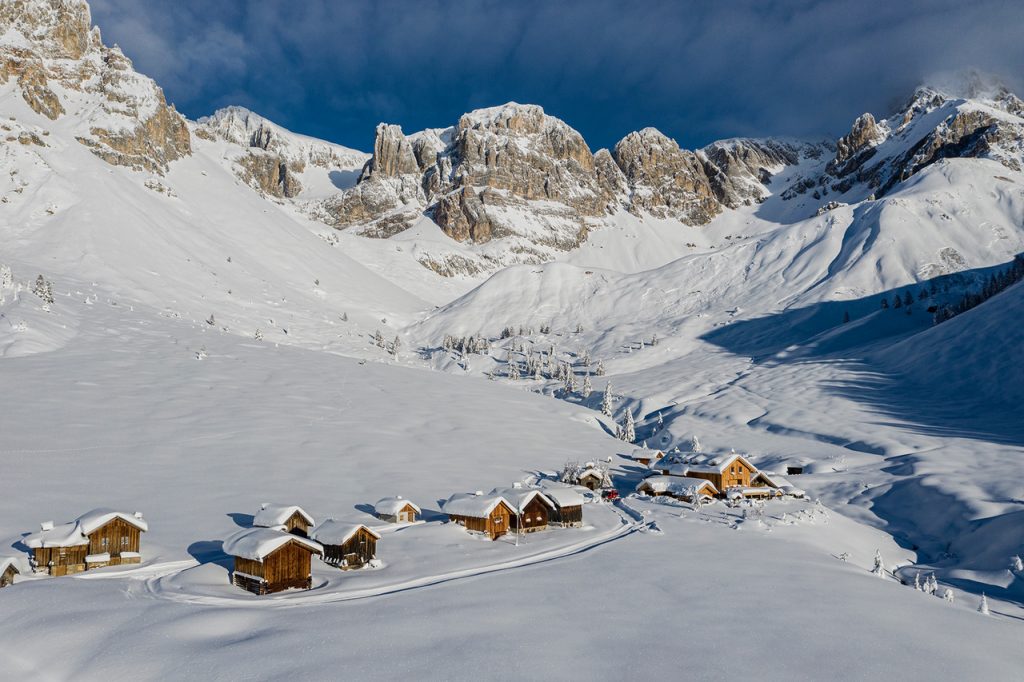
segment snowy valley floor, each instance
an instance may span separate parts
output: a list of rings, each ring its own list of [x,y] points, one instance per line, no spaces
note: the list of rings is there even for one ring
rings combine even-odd
[[[954,605],[868,573],[872,556],[880,548],[888,566],[910,563],[914,555],[884,532],[852,518],[865,513],[856,505],[842,506],[827,473],[806,478],[833,509],[798,501],[769,504],[762,520],[716,503],[697,513],[684,505],[629,498],[625,508],[594,504],[586,506],[587,529],[548,531],[513,542],[486,543],[436,519],[437,501],[454,492],[487,489],[555,470],[565,461],[613,457],[620,476],[628,477],[620,443],[607,436],[592,411],[481,379],[258,343],[119,306],[93,305],[86,325],[73,324],[79,311],[69,303],[48,320],[71,328],[45,352],[3,359],[4,406],[0,418],[4,472],[0,482],[0,532],[5,554],[18,554],[20,537],[46,519],[66,520],[100,504],[142,510],[150,524],[138,569],[110,568],[66,578],[28,578],[0,592],[0,677],[35,679],[331,679],[341,675],[384,680],[411,675],[431,679],[567,679],[654,676],[707,679],[1013,679],[1024,669],[1024,614],[1015,601],[991,600],[993,616],[978,615],[976,594],[957,590]],[[300,503],[319,519],[331,516],[380,525],[362,510],[377,499],[394,493],[414,499],[424,508],[427,522],[386,533],[377,548],[385,568],[344,574],[315,562],[314,589],[261,600],[229,587],[218,545],[266,501]],[[714,438],[739,429],[684,408],[678,423],[700,421]]]

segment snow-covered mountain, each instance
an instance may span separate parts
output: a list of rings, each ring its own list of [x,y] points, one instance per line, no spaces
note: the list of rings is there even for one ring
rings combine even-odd
[[[613,434],[629,413],[639,440],[663,449],[689,448],[695,434],[708,449],[741,451],[764,470],[805,469],[798,483],[831,511],[808,504],[777,516],[716,509],[710,514],[634,497],[623,507],[602,506],[577,545],[539,539],[527,564],[572,557],[587,582],[605,580],[593,557],[617,532],[639,552],[606,598],[618,614],[658,593],[681,599],[658,566],[671,564],[693,581],[720,576],[707,595],[731,594],[724,608],[700,604],[707,645],[748,605],[729,590],[763,569],[740,560],[754,548],[772,570],[799,576],[792,585],[775,581],[788,603],[810,590],[880,642],[916,643],[906,624],[871,621],[887,604],[946,625],[928,637],[948,643],[977,633],[972,614],[867,576],[876,547],[901,578],[932,571],[965,604],[987,593],[1001,613],[1024,617],[1024,576],[1005,567],[1024,548],[1019,529],[1021,430],[1020,312],[1024,293],[1010,264],[1024,251],[1024,103],[1005,89],[921,87],[899,111],[861,115],[839,140],[729,139],[692,151],[648,127],[594,153],[577,130],[536,106],[511,103],[466,113],[453,125],[405,135],[397,125],[379,124],[372,152],[362,152],[297,134],[237,106],[188,122],[116,47],[105,47],[83,0],[0,0],[0,376],[11,376],[0,432],[11,475],[0,478],[0,534],[13,549],[39,515],[87,504],[113,467],[127,480],[116,502],[154,508],[152,564],[125,591],[80,579],[89,595],[33,580],[3,636],[28,638],[47,625],[31,596],[74,603],[103,615],[124,638],[165,612],[213,636],[201,656],[221,662],[243,626],[273,632],[271,616],[227,597],[207,537],[266,495],[306,495],[328,513],[360,508],[366,495],[409,494],[427,508],[454,492],[536,482],[566,461],[610,458],[615,485],[629,493],[644,473]],[[444,557],[424,554],[414,527],[384,537],[396,550],[382,573],[361,575],[355,593],[330,575],[313,601],[327,631],[342,626],[324,603],[391,594],[396,604],[419,588],[523,565],[518,546],[481,551],[436,516],[424,526],[432,547],[456,547]],[[949,662],[939,650],[923,656],[935,670],[1014,670],[1006,642],[1020,638],[993,627],[978,660]],[[766,617],[821,650],[833,636],[767,596]],[[71,658],[91,671],[124,672],[117,664],[91,662],[92,637]],[[476,587],[459,594],[467,614],[481,608],[493,594]],[[256,636],[261,645],[290,654],[299,636]],[[635,651],[651,622],[637,620],[624,640]],[[672,609],[668,628],[692,624],[692,609]],[[152,676],[181,674],[162,650]],[[444,565],[427,579],[416,571],[437,559]],[[606,667],[623,657],[613,650],[596,654]],[[758,639],[752,651],[767,655],[779,647]],[[654,669],[672,674],[670,660],[656,657]],[[508,604],[534,591],[508,589]],[[322,661],[308,669],[329,677]]]

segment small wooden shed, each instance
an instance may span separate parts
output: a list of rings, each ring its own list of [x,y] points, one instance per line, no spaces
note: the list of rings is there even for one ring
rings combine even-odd
[[[72,522],[55,526],[52,522],[42,523],[40,531],[25,537],[23,543],[33,551],[33,563],[36,571],[45,571],[54,576],[60,576],[106,566],[137,563],[141,561],[140,546],[141,533],[149,529],[140,512],[128,513],[105,508],[97,508],[81,516]]]
[[[421,513],[421,508],[414,503],[400,496],[383,498],[374,505],[374,510],[375,514],[379,519],[393,523],[408,523],[415,522]]]
[[[511,525],[511,519],[515,514],[513,507],[499,495],[485,495],[480,491],[470,494],[460,493],[452,495],[442,506],[444,512],[448,515],[450,520],[464,526],[468,531],[482,533],[494,540],[508,532]]]
[[[323,548],[312,540],[277,529],[257,527],[238,531],[223,542],[223,551],[234,558],[234,569],[231,575],[232,584],[258,595],[262,595],[290,589],[310,589],[312,585],[312,555],[323,555]]]
[[[364,525],[340,522],[333,519],[327,519],[314,529],[311,538],[323,546],[323,558],[325,562],[343,569],[359,568],[376,558],[376,545],[381,535]]]
[[[588,468],[581,472],[578,479],[579,484],[593,491],[602,488],[604,480],[604,475],[598,470],[594,468]]]
[[[661,450],[653,449],[649,449],[645,446],[640,448],[635,448],[632,453],[631,458],[635,461],[645,466],[649,466],[651,463],[662,459],[666,455]]]
[[[496,489],[491,491],[491,495],[501,496],[513,508],[514,514],[511,518],[511,526],[513,530],[524,532],[535,532],[547,528],[551,514],[554,510],[554,504],[541,490],[519,487]]]
[[[14,576],[20,574],[20,572],[13,557],[0,558],[0,589],[12,585],[14,581]]]
[[[277,528],[301,537],[308,537],[310,529],[315,525],[313,517],[300,507],[296,505],[287,505],[268,503],[263,503],[253,519],[253,527]]]
[[[551,525],[566,527],[583,527],[583,508],[584,500],[582,495],[569,487],[551,487],[543,489],[544,494],[554,505],[549,521]]]

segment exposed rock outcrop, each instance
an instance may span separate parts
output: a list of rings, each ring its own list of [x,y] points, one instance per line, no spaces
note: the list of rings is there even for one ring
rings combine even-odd
[[[16,78],[23,99],[34,111],[52,120],[65,115],[71,103],[87,113],[74,122],[81,129],[76,138],[109,163],[163,173],[168,163],[191,153],[191,140],[186,122],[165,100],[162,90],[151,80],[135,72],[130,62],[119,49],[104,46],[98,29],[92,27],[88,5],[83,0],[7,0],[0,8],[0,79]]]
[[[654,128],[646,128],[629,134],[616,144],[613,152],[615,160],[624,173],[630,188],[630,210],[636,213],[644,211],[659,218],[674,218],[689,224],[700,225],[709,222],[722,208],[716,197],[702,159],[697,153],[680,149],[677,143]]]

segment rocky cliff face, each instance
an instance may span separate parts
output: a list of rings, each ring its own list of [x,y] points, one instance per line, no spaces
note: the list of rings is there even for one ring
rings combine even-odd
[[[878,121],[869,113],[855,119],[849,133],[837,141],[835,155],[819,176],[803,178],[784,192],[783,197],[811,191],[816,198],[842,195],[844,201],[859,200],[862,195],[883,196],[899,182],[907,179],[941,159],[959,157],[993,159],[1014,170],[1024,168],[1024,106],[1019,98],[1003,89],[990,93],[977,93],[971,100],[927,88],[919,88],[903,109],[885,120]],[[858,196],[847,197],[850,192]]]
[[[76,138],[100,157],[113,164],[162,173],[171,161],[191,153],[191,140],[185,120],[165,100],[162,90],[151,80],[135,72],[130,61],[117,49],[104,46],[98,28],[92,28],[88,5],[82,0],[9,0],[0,6],[0,82],[15,79],[23,99],[32,110],[50,120],[64,119],[72,106],[85,112],[70,123],[76,131]]]
[[[577,247],[602,217],[620,210],[698,225],[708,222],[726,206],[737,206],[762,200],[768,194],[762,184],[769,175],[798,156],[797,149],[782,144],[741,141],[706,152],[682,151],[676,142],[652,128],[630,134],[609,151],[592,152],[580,134],[559,119],[546,115],[539,106],[512,104],[467,113],[450,129],[424,131],[408,137],[395,125],[378,125],[373,157],[364,168],[357,186],[322,204],[321,213],[329,223],[339,227],[355,226],[364,236],[389,237],[405,229],[424,216],[430,216],[445,234],[457,241],[481,244],[500,238],[520,238],[518,249],[530,261],[533,246],[563,250]]]
[[[322,141],[297,135],[242,107],[228,107],[196,122],[192,128],[196,136],[204,141],[229,143],[233,148],[224,152],[233,162],[235,173],[245,182],[266,196],[277,198],[299,198],[306,188],[303,179],[313,167],[329,174],[358,168],[365,160],[366,154]]]

